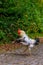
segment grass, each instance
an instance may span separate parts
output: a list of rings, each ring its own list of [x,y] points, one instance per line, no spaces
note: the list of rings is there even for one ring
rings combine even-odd
[[[35,38],[39,37],[43,37],[43,33],[36,33],[32,34],[32,33],[28,35],[29,37],[33,38],[37,37]]]

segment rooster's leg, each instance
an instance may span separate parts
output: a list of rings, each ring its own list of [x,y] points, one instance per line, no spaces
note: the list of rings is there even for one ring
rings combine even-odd
[[[22,52],[25,53],[28,49],[29,51],[29,53],[27,53],[30,57],[32,54],[31,48],[28,46],[26,46],[25,50]]]
[[[29,49],[29,55],[32,55],[32,52],[30,46]]]
[[[24,53],[27,51],[28,47],[27,45],[25,49],[23,52]]]

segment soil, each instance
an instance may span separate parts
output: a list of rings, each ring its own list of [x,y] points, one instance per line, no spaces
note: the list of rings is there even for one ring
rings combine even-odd
[[[43,44],[40,44],[32,49],[32,53],[33,54],[29,55],[29,50],[27,50],[27,51],[23,53],[23,50],[27,47],[19,44],[14,43],[16,44],[1,44],[0,47],[0,65],[43,65]]]

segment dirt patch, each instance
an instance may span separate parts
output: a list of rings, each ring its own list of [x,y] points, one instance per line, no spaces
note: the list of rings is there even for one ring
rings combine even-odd
[[[13,50],[13,52],[8,52],[1,54],[0,55],[0,65],[43,65],[43,45],[42,43],[39,47],[38,45],[38,48],[36,52],[32,52],[34,53],[30,56],[28,54],[28,56],[24,54],[20,54],[22,53],[18,54],[18,52],[16,55]],[[37,55],[36,53],[37,51]],[[17,48],[17,50],[18,50],[18,49]],[[33,49],[33,51],[34,51],[34,50]]]
[[[23,49],[25,49],[25,46],[21,46],[21,44],[15,44],[17,43],[13,44],[1,44],[0,47],[0,65],[43,65],[43,44],[40,44],[36,47],[32,49],[32,55],[31,56],[29,55],[25,55],[28,54],[29,51],[28,50],[24,53],[22,53]],[[37,51],[36,49],[37,47]]]
[[[22,46],[20,45],[22,44],[15,44],[17,43],[13,44],[9,44],[5,43],[7,44],[0,44],[0,54],[2,52],[11,51],[16,49]]]

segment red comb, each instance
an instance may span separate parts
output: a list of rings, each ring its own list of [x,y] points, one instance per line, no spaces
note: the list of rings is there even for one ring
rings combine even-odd
[[[22,33],[21,32],[20,28],[19,30],[18,28],[18,34]]]

